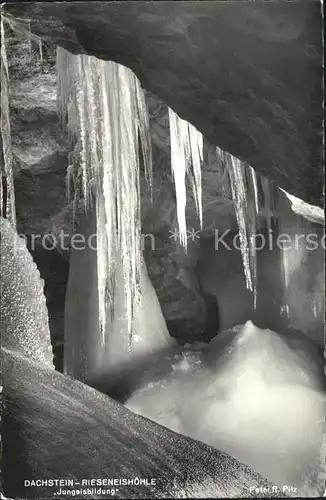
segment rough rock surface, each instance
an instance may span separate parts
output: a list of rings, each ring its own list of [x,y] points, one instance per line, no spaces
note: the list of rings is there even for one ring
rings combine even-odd
[[[0,325],[1,341],[3,347],[21,352],[35,360],[53,368],[53,359],[47,309],[43,292],[43,281],[23,239],[19,238],[8,221],[0,217],[1,258],[0,262],[1,278],[0,282],[1,312],[1,321]]]
[[[99,476],[107,478],[153,478],[157,480],[155,485],[131,484],[117,488],[116,498],[233,498],[260,498],[251,488],[265,487],[267,492],[272,490],[272,485],[258,474],[229,456],[206,445],[176,434],[136,415],[106,396],[79,382],[31,361],[18,353],[8,352],[4,357],[4,366],[6,393],[15,395],[14,400],[7,401],[2,428],[6,459],[4,463],[4,494],[11,498],[54,498],[59,488],[54,486],[24,487],[27,471],[30,477],[39,477],[42,470],[42,479],[63,478],[67,476],[77,482],[82,478],[92,479]],[[267,497],[276,498],[274,493],[266,493]],[[84,498],[85,494],[77,494],[75,498]],[[281,492],[275,495],[283,497]]]
[[[56,107],[56,77],[54,69],[55,59],[55,47],[42,44],[43,57],[41,61],[38,45],[27,40],[25,35],[6,29],[6,47],[9,66],[10,88],[10,111],[11,131],[15,173],[15,186],[18,232],[28,235],[37,234],[43,235],[51,231],[51,218],[62,209],[65,203],[65,173],[67,165],[67,140],[66,135],[59,125]]]

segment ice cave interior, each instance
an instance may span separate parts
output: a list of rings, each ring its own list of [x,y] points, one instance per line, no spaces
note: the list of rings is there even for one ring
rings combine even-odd
[[[16,4],[5,5],[1,12],[1,308],[1,332],[4,349],[19,353],[82,382],[154,422],[230,455],[277,485],[296,485],[303,497],[322,493],[324,468],[322,438],[324,423],[324,230],[321,120],[321,56],[318,35],[310,23],[318,23],[318,5],[297,3],[297,11],[289,4],[264,10],[257,6],[222,7],[222,2],[206,2],[200,14],[194,1],[183,7],[175,1],[167,22],[164,2],[97,2],[91,17],[87,15],[86,3],[26,3],[18,16]],[[204,34],[212,29],[212,16],[221,30],[211,42]],[[281,39],[283,51],[275,48]],[[303,72],[311,77],[301,81]]]

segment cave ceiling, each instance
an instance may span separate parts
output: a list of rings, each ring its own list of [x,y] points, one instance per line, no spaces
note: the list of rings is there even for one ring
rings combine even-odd
[[[106,60],[113,60],[128,66],[137,74],[145,88],[155,94],[203,133],[207,140],[250,164],[258,171],[276,182],[280,187],[312,204],[323,206],[322,125],[322,22],[320,2],[310,0],[290,2],[279,1],[258,3],[209,1],[193,2],[68,2],[8,3],[3,8],[12,15],[31,20],[31,31],[48,42],[60,45],[74,53],[87,53]]]

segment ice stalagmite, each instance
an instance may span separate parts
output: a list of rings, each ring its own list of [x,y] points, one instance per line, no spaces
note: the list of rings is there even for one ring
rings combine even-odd
[[[202,227],[202,199],[201,176],[201,164],[203,160],[203,135],[194,127],[186,121],[182,119],[169,107],[170,140],[171,148],[171,166],[175,185],[176,195],[178,224],[180,241],[183,246],[187,248],[186,204],[187,193],[186,190],[186,176],[190,180],[192,187],[198,215]]]
[[[140,217],[139,156],[138,144],[140,139],[147,181],[152,187],[151,144],[145,98],[139,82],[131,70],[114,62],[106,62],[84,55],[75,56],[58,47],[57,58],[58,82],[58,109],[63,121],[67,123],[71,137],[79,138],[80,165],[82,188],[86,210],[95,208],[96,215],[99,317],[102,341],[105,345],[108,318],[114,319],[114,294],[116,279],[115,273],[118,265],[122,266],[124,296],[128,326],[129,342],[131,346],[134,313],[140,301],[141,226]]]
[[[9,220],[14,228],[16,228],[16,221],[15,198],[14,187],[13,164],[13,157],[11,139],[10,114],[9,103],[10,97],[8,64],[6,51],[5,28],[4,18],[1,14],[1,75],[0,79],[1,83],[1,133],[3,153],[3,167],[1,170],[1,208],[0,206],[1,215],[6,216]],[[2,174],[4,174],[7,189],[6,206],[6,213],[2,213],[4,207],[3,198]]]

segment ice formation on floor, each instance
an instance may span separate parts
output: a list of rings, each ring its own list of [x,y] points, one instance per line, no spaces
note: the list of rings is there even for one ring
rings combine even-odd
[[[249,320],[245,325],[236,327],[219,335],[205,348],[198,346],[182,348],[159,360],[155,359],[155,365],[148,371],[143,384],[126,403],[128,408],[169,428],[209,444],[247,464],[280,487],[286,485],[298,487],[297,496],[312,496],[320,494],[323,488],[323,465],[321,453],[325,399],[324,394],[322,361],[318,357],[317,350],[309,340],[293,336],[284,337],[270,330],[260,330]],[[159,364],[165,367],[165,372],[160,373]]]

